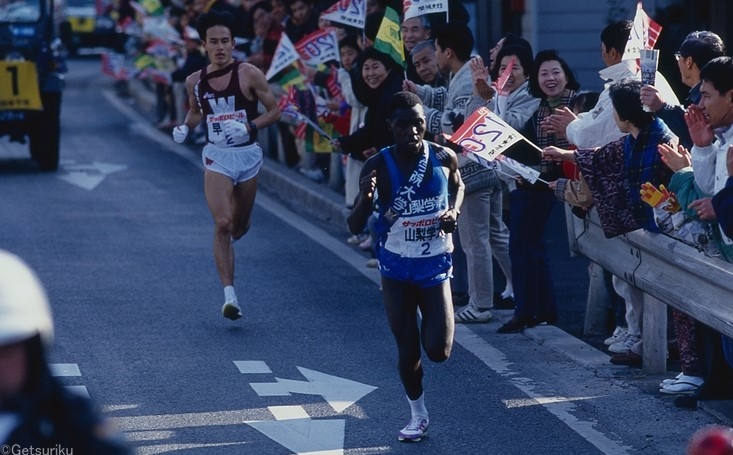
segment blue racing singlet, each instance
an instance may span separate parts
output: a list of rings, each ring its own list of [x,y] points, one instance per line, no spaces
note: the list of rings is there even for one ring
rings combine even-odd
[[[380,238],[379,250],[385,250],[404,258],[428,258],[451,252],[453,248],[451,235],[441,232],[439,217],[449,208],[447,171],[442,165],[431,145],[424,140],[424,155],[408,181],[401,175],[390,148],[386,148],[381,151],[390,177],[392,192],[392,204],[388,207],[378,207],[377,233]],[[395,222],[390,222],[385,216],[391,208],[398,216]],[[433,168],[428,179],[428,167]]]

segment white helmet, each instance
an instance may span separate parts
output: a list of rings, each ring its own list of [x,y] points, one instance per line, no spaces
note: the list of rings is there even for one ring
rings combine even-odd
[[[44,290],[35,273],[18,257],[4,250],[0,250],[0,346],[7,345],[25,340],[40,334],[46,346],[51,344],[53,337],[53,324],[49,304]]]

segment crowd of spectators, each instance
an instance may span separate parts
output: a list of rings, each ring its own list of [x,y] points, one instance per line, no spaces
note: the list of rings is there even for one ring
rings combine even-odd
[[[425,107],[429,140],[444,143],[478,107],[488,107],[527,139],[505,153],[538,171],[543,180],[531,184],[501,160],[489,169],[461,157],[459,164],[467,187],[462,216],[458,222],[454,276],[456,323],[490,322],[492,309],[500,305],[515,309],[513,318],[497,330],[511,334],[536,325],[557,323],[558,314],[550,263],[543,239],[550,212],[570,203],[577,217],[596,209],[608,238],[641,228],[687,241],[683,234],[664,223],[660,203],[708,234],[714,249],[690,242],[702,253],[733,262],[730,218],[733,154],[728,152],[733,113],[733,64],[720,37],[709,31],[690,32],[675,55],[682,80],[691,90],[682,103],[659,72],[653,85],[642,83],[637,60],[624,55],[633,21],[619,21],[600,31],[603,92],[583,91],[560,51],[545,48],[535,53],[528,41],[509,33],[491,49],[487,67],[479,57],[472,57],[473,37],[461,2],[451,2],[450,22],[444,14],[413,17],[401,23],[405,57],[404,68],[373,45],[389,1],[366,1],[366,24],[362,30],[319,18],[334,1],[298,0],[162,0],[162,14],[153,25],[120,0],[120,15],[141,23],[136,49],[173,62],[173,68],[151,72],[159,99],[158,122],[162,128],[180,121],[185,109],[181,84],[187,75],[207,64],[192,25],[199,14],[212,8],[230,11],[241,26],[237,33],[238,57],[268,73],[282,35],[294,43],[320,29],[332,31],[339,41],[339,59],[317,68],[298,66],[304,85],[290,87],[277,77],[271,78],[274,94],[293,103],[300,112],[333,134],[328,140],[314,139],[301,122],[284,117],[270,135],[269,156],[344,195],[344,206],[350,207],[358,191],[358,175],[365,161],[393,140],[384,122],[386,105],[396,92],[404,90],[418,94]],[[733,398],[733,350],[729,339],[676,310],[672,325],[679,345],[682,373],[660,384],[660,392],[684,397],[678,403],[686,407],[698,399]],[[641,367],[643,293],[621,278],[607,274],[608,289],[617,305],[616,329],[607,340],[613,363]],[[506,289],[494,290],[492,262],[498,262],[506,279]],[[366,250],[375,248],[368,230],[347,240]],[[575,199],[580,187],[586,188],[587,197],[582,204]],[[380,265],[374,258],[367,265]]]

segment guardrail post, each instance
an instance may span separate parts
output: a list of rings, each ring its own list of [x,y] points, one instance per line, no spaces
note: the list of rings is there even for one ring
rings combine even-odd
[[[609,296],[604,279],[604,272],[602,267],[594,262],[590,262],[588,266],[589,280],[583,333],[586,335],[601,335],[605,334],[607,329],[606,325],[608,312],[611,305]]]
[[[654,297],[644,292],[643,329],[642,328],[643,349],[643,370],[648,373],[662,373],[666,372],[667,347],[667,307],[665,303]]]

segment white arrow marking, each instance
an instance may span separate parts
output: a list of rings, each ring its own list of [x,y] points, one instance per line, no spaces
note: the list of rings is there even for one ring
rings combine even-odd
[[[109,163],[104,163],[96,161],[90,164],[76,164],[73,161],[61,163],[61,169],[67,173],[57,176],[62,180],[87,190],[91,190],[97,187],[108,175],[126,170],[129,166]]]
[[[81,373],[77,363],[50,363],[49,368],[52,376],[57,377],[80,377]],[[69,391],[87,398],[91,398],[86,386],[80,385],[70,385],[64,387]]]
[[[77,363],[50,363],[49,368],[51,371],[51,375],[55,377],[76,377],[81,376],[81,373]]]
[[[249,383],[259,396],[288,396],[292,393],[297,393],[315,395],[321,395],[335,411],[341,412],[375,389],[376,387],[339,377],[300,367],[296,367],[309,380],[301,381],[277,378],[275,383]]]
[[[277,420],[271,421],[244,421],[249,425],[283,446],[299,455],[343,455],[345,428],[345,420],[341,419],[317,420],[310,419],[305,410],[299,406],[274,406],[268,408],[273,414]]]

